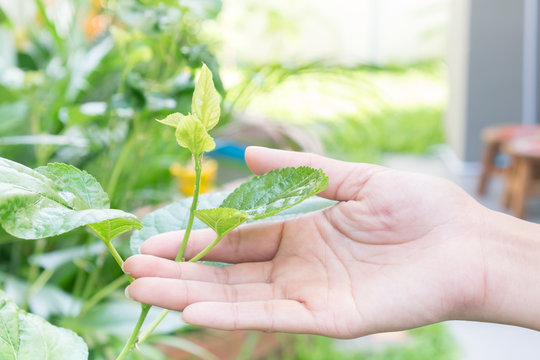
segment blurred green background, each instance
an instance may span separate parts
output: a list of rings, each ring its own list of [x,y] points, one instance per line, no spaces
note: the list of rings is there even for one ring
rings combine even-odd
[[[210,68],[223,99],[223,119],[213,135],[218,138],[218,150],[213,154],[219,164],[217,188],[226,187],[229,182],[250,175],[239,156],[246,145],[261,145],[320,153],[350,161],[376,162],[387,152],[427,153],[435,145],[443,143],[442,119],[447,102],[446,69],[443,50],[446,31],[446,1],[416,1],[387,8],[370,1],[307,1],[133,0],[0,0],[0,156],[34,167],[51,162],[70,163],[94,175],[111,197],[111,206],[144,215],[148,208],[181,197],[169,170],[172,163],[187,164],[190,155],[177,146],[172,132],[153,121],[175,111],[188,112],[196,74],[204,61]],[[113,359],[137,318],[138,306],[122,297],[124,282],[114,262],[88,232],[81,230],[37,242],[19,241],[0,231],[0,278],[3,288],[22,306],[56,324],[76,330],[90,345],[90,359]],[[249,333],[235,351],[234,358],[339,359],[456,359],[457,348],[442,324],[412,331],[390,341],[371,338],[354,347],[321,337],[279,335],[267,353],[255,355],[260,340]],[[211,357],[196,344],[179,340],[177,333],[196,337],[205,330],[185,327],[173,313],[158,333],[132,358],[149,359],[168,358],[154,345],[166,343],[183,351],[176,358]],[[125,256],[130,253],[126,238],[117,244]]]

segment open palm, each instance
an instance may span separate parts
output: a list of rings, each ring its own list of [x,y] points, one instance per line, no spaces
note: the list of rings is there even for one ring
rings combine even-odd
[[[142,253],[127,260],[123,269],[137,279],[129,288],[129,295],[138,301],[183,311],[184,320],[191,323],[222,329],[251,329],[322,334],[335,337],[349,338],[376,332],[405,329],[452,318],[461,318],[465,309],[479,300],[483,284],[482,253],[476,239],[483,208],[456,186],[442,179],[400,172],[372,165],[345,163],[313,155],[256,148],[250,148],[246,156],[247,163],[256,174],[280,167],[306,165],[323,169],[330,178],[330,185],[321,195],[341,202],[331,208],[289,221],[246,225],[229,234],[205,259],[228,262],[235,265],[223,267],[173,262],[182,236],[177,233],[163,234],[150,239],[141,248]],[[215,238],[211,230],[199,230],[192,234],[186,255],[193,256]]]

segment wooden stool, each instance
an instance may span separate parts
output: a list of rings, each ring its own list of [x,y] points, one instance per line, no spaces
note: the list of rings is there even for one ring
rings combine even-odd
[[[496,162],[496,158],[501,152],[501,148],[505,142],[521,137],[540,134],[540,126],[536,125],[508,125],[491,127],[487,128],[482,131],[482,140],[484,144],[484,147],[482,159],[482,169],[477,188],[477,193],[481,195],[485,194],[489,178],[493,175],[504,175],[506,171],[506,168],[497,166]]]
[[[533,196],[540,196],[540,135],[525,137],[512,140],[505,144],[503,150],[509,154],[513,160],[507,176],[507,187],[505,197],[505,202],[510,208],[516,217],[522,218],[526,217],[527,198]]]

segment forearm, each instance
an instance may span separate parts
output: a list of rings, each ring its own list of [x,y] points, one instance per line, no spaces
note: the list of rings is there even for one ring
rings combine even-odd
[[[528,222],[500,213],[490,211],[487,215],[491,218],[484,224],[484,235],[482,240],[482,259],[484,266],[484,287],[473,316],[473,320],[478,320],[516,325],[540,330],[540,225]]]

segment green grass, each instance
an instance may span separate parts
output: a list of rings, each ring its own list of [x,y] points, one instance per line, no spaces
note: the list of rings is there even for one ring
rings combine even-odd
[[[387,107],[377,112],[356,117],[351,116],[329,123],[320,123],[315,126],[317,132],[324,143],[327,154],[332,157],[350,161],[376,162],[380,154],[385,152],[400,153],[424,153],[429,151],[430,147],[444,142],[444,135],[442,126],[443,110],[441,106],[418,105],[408,108],[397,108]]]

